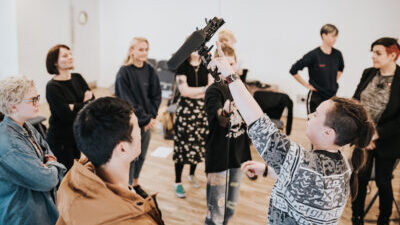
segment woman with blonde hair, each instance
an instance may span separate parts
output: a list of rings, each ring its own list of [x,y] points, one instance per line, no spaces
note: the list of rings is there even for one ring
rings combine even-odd
[[[159,106],[161,102],[161,91],[159,79],[154,68],[150,65],[147,62],[149,47],[149,43],[147,39],[142,37],[134,37],[131,42],[127,56],[124,61],[124,65],[119,70],[116,77],[115,88],[115,92],[116,96],[128,102],[134,108],[135,114],[138,118],[139,125],[141,128],[141,153],[137,160],[133,161],[131,165],[129,177],[129,182],[138,194],[146,198],[147,193],[141,188],[138,181],[140,172],[144,162],[151,136],[151,128],[155,125]]]
[[[55,202],[55,194],[56,188],[60,182],[66,170],[62,164],[58,163],[56,158],[51,151],[47,143],[36,129],[27,121],[37,116],[40,96],[38,94],[33,81],[23,78],[9,77],[0,81],[0,112],[6,115],[0,125],[0,224],[21,224],[44,225],[55,224],[58,218],[58,213]]]

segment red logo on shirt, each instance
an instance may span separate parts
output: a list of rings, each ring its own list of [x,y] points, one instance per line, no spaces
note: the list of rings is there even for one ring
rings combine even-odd
[[[319,66],[320,68],[325,67],[326,67],[326,64],[319,64]]]

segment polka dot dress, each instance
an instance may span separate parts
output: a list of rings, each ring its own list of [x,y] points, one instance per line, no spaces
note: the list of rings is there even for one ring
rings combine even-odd
[[[173,159],[175,163],[184,164],[196,164],[203,161],[205,150],[205,139],[208,134],[208,125],[206,113],[204,109],[204,99],[194,99],[182,97],[178,100],[175,123],[174,150]]]

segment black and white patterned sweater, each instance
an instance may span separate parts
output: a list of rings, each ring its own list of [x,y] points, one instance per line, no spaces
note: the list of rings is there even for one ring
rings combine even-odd
[[[347,202],[350,191],[349,185],[351,173],[351,169],[346,159],[342,156],[340,152],[334,153],[322,150],[307,151],[303,147],[292,141],[285,135],[280,132],[266,115],[252,124],[249,128],[248,133],[254,145],[258,152],[268,165],[274,169],[278,176],[271,194],[268,216],[268,224],[273,225],[277,224],[281,225],[296,224],[306,225],[317,224],[338,224],[343,211]]]

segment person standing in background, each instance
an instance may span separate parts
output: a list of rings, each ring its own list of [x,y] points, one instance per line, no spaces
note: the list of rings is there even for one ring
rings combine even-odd
[[[322,45],[309,52],[294,64],[291,66],[290,73],[298,82],[309,90],[307,97],[307,114],[313,113],[321,102],[327,100],[336,95],[338,88],[337,80],[341,77],[344,67],[344,61],[341,52],[333,47],[335,45],[339,31],[338,31],[337,27],[331,24],[326,24],[321,28],[320,33],[322,40]],[[297,72],[303,68],[307,67],[309,72],[309,82],[304,81],[302,77]]]
[[[115,92],[116,96],[126,101],[133,106],[135,114],[138,118],[138,122],[141,129],[141,153],[137,159],[131,163],[129,178],[129,184],[131,184],[137,193],[143,196],[147,196],[147,193],[143,190],[139,184],[139,176],[145,159],[151,136],[151,129],[156,125],[156,119],[161,101],[161,89],[159,79],[153,67],[147,63],[149,47],[149,43],[147,39],[142,37],[134,37],[131,42],[124,64],[119,70],[116,77],[115,88]]]
[[[95,98],[84,78],[79,73],[71,73],[71,71],[74,67],[73,59],[71,51],[69,47],[65,45],[60,44],[51,48],[48,52],[46,59],[46,67],[49,74],[53,75],[53,78],[46,84],[46,98],[50,108],[51,114],[49,121],[49,128],[47,136],[47,140],[52,150],[60,163],[64,164],[68,170],[72,167],[74,159],[80,159],[80,152],[77,148],[73,134],[72,126],[78,112],[86,104]]]
[[[207,68],[201,63],[201,59],[197,52],[193,52],[187,60],[177,69],[176,76],[176,81],[180,96],[178,100],[174,128],[175,132],[174,139],[174,151],[173,158],[175,165],[175,182],[174,187],[176,196],[180,198],[184,198],[186,193],[182,185],[181,177],[184,165],[189,163],[190,169],[188,179],[193,187],[198,188],[199,184],[195,176],[194,176],[197,164],[203,161],[205,150],[205,139],[208,133],[208,126],[206,113],[204,107],[204,98],[207,87],[213,82],[213,78],[209,74]]]
[[[396,159],[400,158],[400,90],[400,68],[396,63],[400,53],[400,46],[396,39],[384,37],[377,40],[371,44],[373,67],[365,69],[353,97],[361,102],[368,112],[375,124],[377,132],[375,136],[375,141],[368,147],[371,151],[367,151],[367,160],[365,169],[358,171],[353,171],[352,180],[358,180],[358,196],[352,203],[353,216],[352,221],[354,225],[359,225],[363,224],[364,214],[364,207],[367,190],[367,186],[370,179],[373,166],[373,161],[375,161],[375,180],[379,193],[379,210],[378,225],[382,225],[389,224],[389,219],[392,213],[393,193],[391,181],[392,179],[392,172],[396,163]],[[353,154],[360,154],[359,149],[355,149]]]

